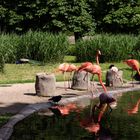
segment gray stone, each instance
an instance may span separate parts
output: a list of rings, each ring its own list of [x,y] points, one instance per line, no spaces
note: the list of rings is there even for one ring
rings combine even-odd
[[[26,107],[19,112],[19,114],[26,116],[25,117],[30,115],[35,112],[37,111],[33,108],[31,108],[27,106],[28,107]]]
[[[90,80],[91,74],[88,73],[87,75],[87,72],[83,71],[79,72],[80,71],[75,71],[72,79],[72,83],[71,87],[72,89],[81,90],[87,90],[88,88],[89,83],[90,85]]]
[[[56,79],[54,74],[37,73],[36,77],[36,81],[35,86],[36,94],[39,96],[55,96],[56,86]]]
[[[106,86],[118,87],[122,86],[123,82],[123,77],[122,79],[123,75],[123,71],[120,70],[116,73],[114,73],[110,70],[108,70],[106,74]]]
[[[8,140],[13,132],[13,128],[6,127],[2,127],[0,130],[0,139],[3,140]]]

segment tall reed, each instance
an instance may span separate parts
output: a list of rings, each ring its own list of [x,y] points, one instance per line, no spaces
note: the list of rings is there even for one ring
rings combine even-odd
[[[17,48],[17,58],[27,58],[44,62],[58,62],[62,61],[67,51],[68,47],[68,41],[65,35],[60,33],[56,35],[54,34],[43,32],[34,32],[30,31],[25,34],[21,36],[21,40],[19,45]]]
[[[136,52],[134,48],[138,41],[138,37],[137,37],[133,35],[119,35],[121,34],[115,35],[106,34],[103,34],[99,35],[95,35],[92,39],[88,40],[82,40],[76,43],[76,51],[75,53],[77,57],[77,61],[81,62],[84,61],[95,61],[95,58],[97,50],[100,49],[102,53],[101,57],[100,58],[100,62],[118,62],[122,60],[127,59],[132,52]],[[139,58],[138,57],[138,54],[134,53],[137,55],[133,57]]]
[[[10,63],[11,63],[15,62],[16,56],[16,48],[19,44],[20,39],[18,35],[14,34],[1,34],[0,37],[0,46],[1,52],[3,56],[5,62]]]

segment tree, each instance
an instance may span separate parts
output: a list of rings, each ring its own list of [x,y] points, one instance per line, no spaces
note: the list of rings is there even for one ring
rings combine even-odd
[[[88,0],[88,2],[92,10],[92,16],[94,17],[97,24],[97,28],[99,31],[110,32],[117,33],[115,32],[132,33],[138,33],[140,29],[140,1],[138,0]]]
[[[84,34],[94,30],[95,26],[95,25],[94,21],[89,13],[88,8],[89,8],[85,0],[70,0],[72,1],[64,0],[60,0],[52,1],[54,0],[50,0],[48,1],[49,13],[51,18],[50,18],[51,20],[49,24],[49,28],[52,32],[52,30],[55,32],[62,30],[63,31],[69,31],[74,33],[75,39],[76,41],[81,38]]]
[[[112,1],[112,2],[108,2],[108,5],[112,7],[112,8],[108,14],[103,18],[103,22],[105,23],[106,27],[107,27],[111,30],[113,30],[117,32],[134,33],[138,33],[138,32],[140,29],[140,4],[139,6],[138,1],[130,0],[132,1],[128,0],[123,1],[119,0],[117,4],[115,0],[114,3],[113,0]]]

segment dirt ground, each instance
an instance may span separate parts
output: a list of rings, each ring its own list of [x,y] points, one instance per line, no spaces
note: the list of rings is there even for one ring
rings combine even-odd
[[[16,113],[18,112],[27,105],[32,104],[44,102],[47,102],[49,97],[45,97],[37,96],[35,90],[35,83],[27,83],[23,84],[12,84],[0,85],[0,114],[9,113]],[[72,96],[76,95],[82,92],[80,92],[73,90],[68,89],[66,92],[64,88],[64,83],[62,82],[57,82],[56,86],[57,88],[55,95],[63,94],[65,96]]]
[[[35,83],[27,83],[25,84],[12,84],[0,85],[0,114],[9,113],[13,113],[13,114],[17,113],[27,105],[32,104],[44,102],[47,102],[49,97],[41,97],[36,95],[35,88]],[[72,96],[77,96],[85,94],[90,94],[86,91],[81,91],[69,89],[66,92],[64,88],[64,83],[62,82],[57,82],[56,85],[56,91],[55,95],[60,95],[60,94],[65,98],[74,97]],[[129,83],[129,84],[122,85],[124,86],[120,88],[108,88],[108,90],[119,90],[122,88],[128,88],[132,87],[132,84]],[[135,87],[140,87],[140,83],[136,84],[135,83]],[[97,88],[101,90],[101,86],[98,85]]]

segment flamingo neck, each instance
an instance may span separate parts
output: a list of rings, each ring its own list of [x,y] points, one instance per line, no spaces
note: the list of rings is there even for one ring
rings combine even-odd
[[[99,54],[97,52],[96,57],[96,64],[99,65]]]
[[[103,88],[105,93],[107,93],[107,89],[103,83],[101,78],[101,74],[98,75],[98,76],[100,84],[102,85],[102,89]]]

